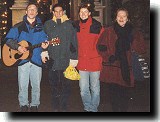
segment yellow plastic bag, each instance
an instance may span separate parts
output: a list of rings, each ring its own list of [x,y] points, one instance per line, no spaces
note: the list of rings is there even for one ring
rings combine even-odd
[[[80,78],[80,76],[77,70],[75,70],[77,69],[71,66],[68,66],[64,72],[62,73],[64,73],[64,77],[68,78],[66,79],[75,80],[79,80]]]

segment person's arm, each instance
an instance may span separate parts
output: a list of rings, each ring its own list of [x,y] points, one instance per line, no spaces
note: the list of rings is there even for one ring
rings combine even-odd
[[[77,35],[75,30],[72,26],[71,28],[72,34],[71,38],[72,36],[70,44],[70,61],[69,65],[74,66],[72,67],[76,67],[78,63],[78,44]]]
[[[8,33],[5,38],[6,44],[6,45],[15,50],[17,50],[21,53],[24,53],[28,50],[26,48],[18,44],[18,39],[19,35],[18,28],[14,27],[13,29],[12,27]]]
[[[102,28],[98,37],[97,49],[99,53],[101,53],[107,51],[107,47],[105,42],[104,41],[106,37],[107,34],[104,32],[105,30],[106,29]]]
[[[41,45],[41,46],[44,52],[45,51],[46,51],[49,45],[48,37],[46,33],[43,31],[42,32],[42,33],[40,37],[41,40],[43,40],[42,44]]]
[[[48,50],[49,42],[44,42],[43,44],[42,42],[41,48],[42,46],[43,51],[42,49],[41,58],[42,62],[44,63],[48,62],[46,61],[49,60]],[[48,26],[47,22],[45,22],[43,27],[44,33],[44,37],[43,35],[44,40],[48,40],[47,31],[48,33],[47,26]]]
[[[13,49],[16,50],[18,50],[18,48],[20,45],[19,46],[17,39],[18,41],[19,32],[18,34],[18,29],[16,28],[11,28],[9,32],[7,34],[5,38],[5,41],[7,45],[8,46]]]
[[[98,52],[102,57],[104,54],[107,50],[107,45],[106,41],[107,37],[107,30],[102,30],[99,36],[99,38],[97,44],[97,48]]]

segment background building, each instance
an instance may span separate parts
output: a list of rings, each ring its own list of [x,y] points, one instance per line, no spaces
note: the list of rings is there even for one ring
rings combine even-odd
[[[150,0],[1,0],[0,3],[0,45],[2,42],[3,38],[12,26],[18,22],[22,21],[23,16],[25,13],[25,9],[28,3],[31,2],[37,2],[39,5],[39,17],[42,19],[43,23],[47,20],[51,18],[52,18],[52,14],[51,10],[52,6],[56,3],[61,3],[63,4],[65,9],[66,9],[66,13],[71,20],[75,20],[79,19],[78,14],[78,7],[80,3],[88,1],[89,2],[95,6],[94,8],[93,17],[99,21],[106,27],[110,25],[114,22],[115,12],[117,9],[123,6],[129,10],[130,20],[136,28],[142,32],[149,47],[150,37]]]

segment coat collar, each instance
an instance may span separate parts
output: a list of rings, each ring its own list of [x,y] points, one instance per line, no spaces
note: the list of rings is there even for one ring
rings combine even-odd
[[[61,18],[61,23],[65,22],[65,21],[69,20],[67,16],[67,15],[64,14]],[[57,23],[57,19],[54,15],[52,19],[52,20]]]
[[[85,25],[90,26],[91,26],[92,22],[92,19],[90,15],[86,23],[82,23],[80,20],[80,26],[87,26]]]

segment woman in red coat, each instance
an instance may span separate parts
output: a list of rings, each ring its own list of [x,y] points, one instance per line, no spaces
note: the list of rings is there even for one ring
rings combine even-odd
[[[82,4],[80,7],[79,13],[80,17],[80,21],[75,22],[75,25],[74,25],[77,31],[78,45],[78,63],[77,67],[79,71],[80,77],[79,84],[80,88],[80,92],[82,100],[84,107],[84,111],[93,112],[97,112],[100,100],[100,83],[99,79],[102,61],[102,59],[97,50],[96,47],[98,40],[99,36],[102,31],[103,30],[101,25],[100,22],[99,22],[91,17],[91,7],[86,4]]]
[[[102,56],[103,60],[103,66],[100,77],[100,80],[106,83],[109,87],[109,92],[112,105],[112,108],[114,112],[123,112],[127,111],[128,106],[129,94],[129,89],[134,86],[134,79],[132,70],[131,65],[131,48],[139,54],[141,54],[145,53],[145,46],[144,41],[142,36],[139,32],[135,31],[131,25],[128,21],[128,11],[125,9],[121,8],[120,10],[119,8],[116,14],[116,21],[113,25],[113,26],[109,27],[104,31],[99,39],[98,43],[98,47],[99,53]]]

